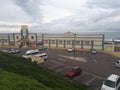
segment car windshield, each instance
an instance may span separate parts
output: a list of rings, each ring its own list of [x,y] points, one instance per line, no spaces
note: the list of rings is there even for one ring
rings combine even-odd
[[[107,79],[104,83],[106,86],[114,88],[115,86],[115,82],[108,80]]]
[[[96,49],[91,50],[94,51],[96,51]]]

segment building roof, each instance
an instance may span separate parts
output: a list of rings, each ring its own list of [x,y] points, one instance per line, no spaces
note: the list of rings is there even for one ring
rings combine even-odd
[[[74,37],[85,38],[83,37],[87,38],[85,37],[90,38],[98,38],[96,37],[100,38],[98,37],[103,37],[103,34],[78,34],[74,33],[67,31],[69,32],[67,32],[63,34],[44,34],[45,37],[64,37],[62,38],[67,37]]]
[[[68,37],[72,37],[76,34],[73,33],[68,31],[69,32],[64,33],[63,36]]]

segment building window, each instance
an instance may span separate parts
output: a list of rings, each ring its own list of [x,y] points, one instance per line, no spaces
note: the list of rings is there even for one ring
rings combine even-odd
[[[90,41],[85,41],[85,45],[90,45]]]
[[[76,45],[80,45],[80,41],[76,41],[75,43]]]
[[[5,38],[4,43],[8,43],[8,40],[6,39]]]
[[[59,40],[59,44],[63,44],[63,41],[61,40]]]
[[[23,36],[23,39],[25,39],[25,36]]]
[[[51,43],[54,44],[56,43],[55,40],[52,40]]]
[[[14,45],[14,41],[10,41],[10,45]]]
[[[16,39],[19,39],[19,36],[16,36]]]
[[[31,39],[34,39],[34,36],[31,36]]]
[[[67,41],[67,45],[71,45],[71,41]]]
[[[46,40],[43,42],[47,44],[48,42],[48,40]]]

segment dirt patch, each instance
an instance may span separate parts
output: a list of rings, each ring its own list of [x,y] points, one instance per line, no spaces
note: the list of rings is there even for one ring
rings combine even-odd
[[[119,58],[120,58],[120,52],[105,52],[107,53],[115,56]]]
[[[76,58],[69,56],[60,55],[61,57],[74,60],[84,62],[86,63],[87,61],[85,58],[75,57]]]

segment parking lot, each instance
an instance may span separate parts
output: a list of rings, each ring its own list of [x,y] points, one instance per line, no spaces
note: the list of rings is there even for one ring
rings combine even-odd
[[[96,54],[92,54],[88,51],[78,51],[74,53],[75,52],[69,52],[66,50],[57,50],[51,49],[47,49],[45,50],[41,50],[40,53],[44,52],[48,54],[48,60],[46,61],[42,64],[40,64],[40,66],[45,67],[63,75],[65,75],[65,72],[69,70],[70,67],[75,66],[79,66],[82,70],[82,74],[81,74],[78,76],[72,79],[76,81],[76,82],[80,82],[92,87],[96,89],[96,90],[100,90],[101,86],[103,82],[109,75],[113,73],[119,75],[120,75],[120,69],[115,67],[115,63],[119,58],[116,57],[105,53],[103,52],[99,52]],[[27,49],[23,49],[23,51],[21,48],[20,56],[24,54],[25,53]],[[75,59],[74,57],[75,54]]]
[[[58,73],[65,75],[65,72],[68,71],[69,68],[73,66],[79,66],[82,70],[82,74],[74,78],[73,80],[76,80],[77,82],[81,82],[94,88],[97,90],[100,90],[102,84],[105,79],[106,78],[111,74],[113,73],[119,75],[120,75],[120,69],[115,67],[115,63],[119,58],[116,57],[102,52],[98,52],[97,54],[92,54],[88,51],[78,51],[75,53],[76,57],[74,60],[74,52],[68,52],[64,50],[55,50],[47,49],[49,50],[42,51],[40,52],[44,52],[48,53],[49,59],[43,64],[40,66],[47,67],[49,69],[53,70]]]

